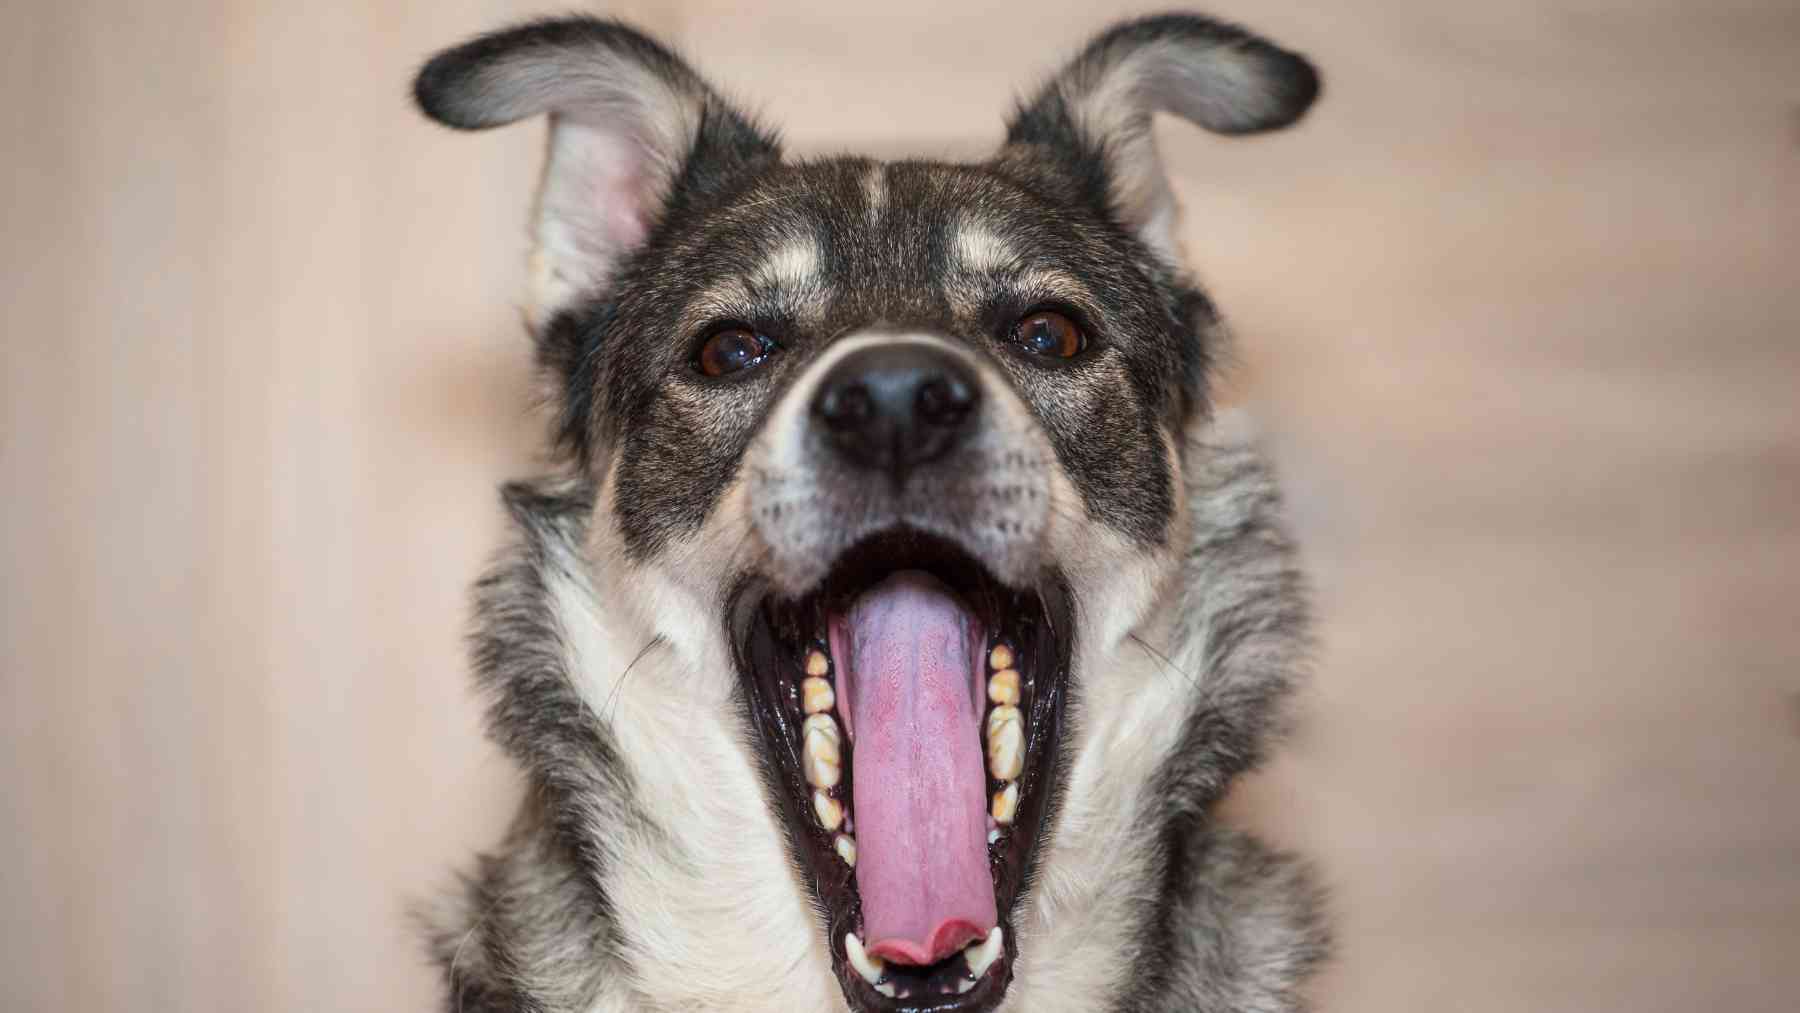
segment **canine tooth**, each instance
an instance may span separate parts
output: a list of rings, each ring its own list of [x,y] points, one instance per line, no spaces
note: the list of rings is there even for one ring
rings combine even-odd
[[[965,994],[973,989],[977,983],[977,979],[965,978],[958,981],[956,985],[956,994]]]
[[[885,964],[882,960],[867,953],[860,938],[854,933],[847,933],[844,940],[846,955],[853,969],[867,982],[880,988],[880,983],[885,973]],[[891,996],[892,992],[891,990],[882,994]]]
[[[834,841],[834,848],[841,859],[850,867],[855,867],[857,854],[855,839],[845,834],[838,834]]]
[[[885,997],[894,998],[898,995],[895,988],[892,984],[883,983],[874,986],[876,991]]]
[[[987,835],[987,843],[991,845],[997,842],[1000,837],[1000,831],[996,828],[990,828]]]
[[[1022,715],[1017,707],[1005,705],[994,708],[987,721],[987,752],[989,772],[996,780],[1013,780],[1022,772],[1025,751]]]
[[[999,643],[992,648],[989,655],[990,670],[999,671],[1013,667],[1015,660],[1015,655],[1009,644]]]
[[[830,661],[823,651],[813,648],[808,654],[805,661],[805,672],[808,676],[821,677],[829,673],[830,669]]]
[[[836,831],[842,824],[844,814],[842,804],[822,790],[815,790],[813,797],[814,812],[822,827],[828,831]]]
[[[1020,699],[1020,677],[1017,670],[1009,668],[999,671],[990,677],[987,686],[988,697],[995,705],[1016,706]]]
[[[1012,781],[994,794],[990,813],[996,824],[1009,825],[1015,820],[1019,791],[1018,782]],[[990,831],[990,844],[998,835],[998,831]]]
[[[828,714],[814,714],[804,724],[803,763],[806,780],[816,788],[829,788],[837,785],[841,775],[840,735],[834,720]]]
[[[1003,934],[1000,926],[995,926],[984,940],[966,947],[963,952],[973,978],[979,980],[1000,955],[1003,949]]]
[[[801,685],[803,708],[808,715],[826,713],[831,711],[835,704],[835,694],[831,683],[824,678],[814,676],[804,679]]]

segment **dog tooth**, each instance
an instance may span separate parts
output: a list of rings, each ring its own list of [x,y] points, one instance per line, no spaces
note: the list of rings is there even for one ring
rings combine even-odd
[[[1010,780],[1018,777],[1023,767],[1025,749],[1022,716],[1018,707],[1004,705],[992,709],[987,722],[987,752],[989,772],[996,780]]]
[[[1012,781],[993,795],[990,815],[996,823],[1002,825],[1010,825],[1015,819],[1018,801],[1019,787],[1017,781]],[[990,831],[990,843],[998,837],[998,830]]]
[[[995,734],[998,727],[1005,723],[1022,724],[1022,713],[1016,706],[1006,705],[1000,705],[992,708],[988,713],[986,721],[986,734],[991,739]]]
[[[979,980],[1000,955],[1003,949],[1003,932],[999,926],[995,926],[983,941],[965,947],[963,952],[973,979]]]
[[[874,986],[875,990],[880,994],[888,998],[895,998],[897,994],[895,987],[891,984],[883,983]]]
[[[987,843],[991,845],[997,842],[1000,837],[1000,831],[996,828],[990,828],[987,835]]]
[[[992,648],[989,655],[990,670],[999,671],[1012,668],[1016,659],[1013,649],[1007,643],[999,643]]]
[[[815,790],[813,797],[813,804],[816,816],[822,827],[828,831],[835,831],[842,825],[844,813],[842,804],[822,790]]]
[[[965,994],[973,989],[977,983],[977,979],[965,978],[958,981],[956,985],[956,994]]]
[[[809,652],[806,658],[804,668],[806,675],[814,677],[821,677],[827,675],[831,669],[829,659],[824,652],[815,648]]]
[[[989,700],[998,705],[1016,706],[1020,699],[1020,677],[1017,670],[1009,668],[1000,671],[991,676],[986,686]]]
[[[835,704],[835,694],[831,683],[824,678],[813,676],[804,679],[801,685],[803,710],[810,715],[830,712]]]
[[[823,713],[816,713],[808,716],[802,724],[802,735],[820,734],[829,736],[834,743],[841,743],[841,735],[836,720],[831,714]]]
[[[838,834],[833,842],[837,854],[850,867],[855,867],[857,854],[855,839],[845,834]]]
[[[840,736],[833,717],[826,714],[815,714],[808,718],[803,727],[803,763],[806,780],[816,788],[829,788],[837,785],[841,776]]]
[[[880,988],[881,979],[885,976],[885,964],[882,960],[867,953],[860,938],[854,933],[847,933],[844,940],[846,955],[850,964],[865,981]],[[883,994],[892,996],[891,990]]]

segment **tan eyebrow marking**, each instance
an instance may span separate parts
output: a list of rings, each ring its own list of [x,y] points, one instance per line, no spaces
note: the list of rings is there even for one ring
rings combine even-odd
[[[748,275],[748,283],[754,288],[776,288],[807,289],[820,283],[821,252],[817,241],[812,235],[790,239],[774,249]]]
[[[993,273],[1007,270],[1017,265],[1019,259],[1015,250],[999,235],[981,224],[965,222],[958,228],[955,241],[955,247],[958,263],[964,270],[979,273]]]

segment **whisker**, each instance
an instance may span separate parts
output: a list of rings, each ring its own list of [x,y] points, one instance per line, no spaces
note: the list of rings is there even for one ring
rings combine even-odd
[[[610,727],[616,714],[622,691],[630,673],[644,657],[648,655],[654,647],[665,642],[665,638],[658,633],[645,643],[620,674],[602,710],[613,712],[606,716],[604,723]]]
[[[1165,654],[1153,647],[1135,632],[1127,633],[1128,638],[1153,658],[1160,662],[1165,669],[1182,675],[1192,688],[1197,691],[1200,689],[1197,679],[1177,667]]]

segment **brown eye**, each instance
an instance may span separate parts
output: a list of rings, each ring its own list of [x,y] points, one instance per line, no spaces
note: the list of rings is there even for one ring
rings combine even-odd
[[[1077,324],[1064,314],[1053,311],[1036,311],[1022,318],[1012,331],[1012,341],[1028,354],[1053,358],[1070,358],[1080,353],[1086,346],[1085,335]]]
[[[697,368],[708,377],[719,377],[735,373],[761,364],[777,346],[770,338],[742,327],[731,327],[714,332],[700,348],[696,361]]]

